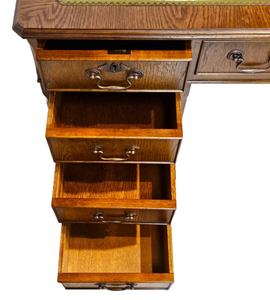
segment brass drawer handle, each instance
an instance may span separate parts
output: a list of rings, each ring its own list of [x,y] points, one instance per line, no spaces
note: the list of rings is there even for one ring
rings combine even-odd
[[[112,291],[118,291],[129,290],[133,290],[135,289],[134,285],[135,287],[135,284],[126,284],[126,286],[125,287],[115,286],[110,287],[105,284],[98,284],[98,288],[101,289],[106,289]]]
[[[270,58],[268,62],[268,67],[264,68],[249,69],[247,68],[240,68],[240,66],[243,66],[244,60],[243,56],[243,52],[239,50],[234,50],[229,53],[228,52],[227,58],[228,60],[233,61],[236,63],[236,69],[242,72],[247,73],[261,73],[270,70]]]
[[[123,158],[111,157],[103,157],[104,153],[101,146],[94,146],[89,149],[91,150],[94,155],[99,154],[101,160],[106,161],[125,161],[129,159],[131,154],[132,155],[133,155],[141,149],[137,146],[129,146],[125,149],[126,155],[127,156]]]
[[[137,80],[143,77],[143,73],[141,70],[137,69],[133,69],[129,71],[127,75],[126,80],[128,84],[127,86],[104,86],[100,85],[101,80],[102,80],[100,71],[96,69],[87,69],[85,72],[85,76],[93,80],[98,79],[97,83],[98,88],[105,90],[126,90],[130,88],[132,84],[130,81],[131,80]]]
[[[114,217],[120,218],[124,218],[124,220],[104,220],[105,217],[103,213],[104,212],[93,212],[92,215],[93,215],[95,219],[99,220],[103,223],[123,223],[125,221],[133,221],[134,219],[137,215],[136,213],[125,213],[124,215],[116,216],[106,216],[108,218],[116,218]]]

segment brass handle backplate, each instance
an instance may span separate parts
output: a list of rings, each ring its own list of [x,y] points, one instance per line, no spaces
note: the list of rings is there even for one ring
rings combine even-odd
[[[107,286],[109,285],[105,284],[101,283],[103,284],[97,284],[99,289],[106,289],[112,291],[117,291],[130,290],[134,290],[136,284],[126,284],[126,286],[122,287],[117,285]]]
[[[133,69],[129,71],[127,75],[126,80],[128,84],[127,86],[119,86],[115,85],[109,86],[104,86],[100,84],[101,80],[102,80],[100,71],[96,69],[87,69],[85,72],[85,76],[93,80],[96,80],[97,78],[97,87],[104,90],[126,90],[130,88],[132,84],[131,81],[132,80],[137,80],[143,77],[143,71],[142,71],[138,69]]]
[[[228,60],[233,61],[236,63],[236,69],[244,73],[261,73],[270,70],[270,57],[268,63],[268,67],[264,68],[256,68],[252,69],[247,67],[246,68],[242,68],[245,66],[243,65],[244,61],[243,52],[239,50],[234,50],[229,53],[228,52],[227,58]]]
[[[104,212],[93,212],[92,214],[96,220],[100,220],[103,223],[122,223],[126,221],[133,221],[134,219],[137,215],[136,213],[125,213],[124,215],[114,216],[106,216],[106,218],[124,218],[124,220],[106,220],[104,219],[105,217],[103,213]]]
[[[97,146],[90,147],[91,152],[96,155],[99,154],[100,159],[104,161],[125,161],[129,159],[131,154],[132,155],[133,155],[141,149],[137,146],[129,146],[125,149],[126,157],[122,158],[114,157],[106,157],[102,156],[104,155],[103,149],[102,147],[97,145]]]

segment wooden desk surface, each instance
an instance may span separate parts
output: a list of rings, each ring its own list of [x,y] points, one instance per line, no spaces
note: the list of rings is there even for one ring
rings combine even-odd
[[[215,38],[215,36],[227,35],[234,38],[249,36],[262,38],[270,36],[270,6],[62,6],[55,0],[17,0],[13,29],[21,36],[25,38],[121,38],[170,38],[175,37],[186,38],[207,37]]]

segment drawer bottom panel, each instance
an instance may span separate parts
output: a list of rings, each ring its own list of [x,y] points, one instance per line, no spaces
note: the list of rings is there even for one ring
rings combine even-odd
[[[135,289],[168,289],[173,282],[174,278],[173,269],[172,248],[171,227],[164,225],[133,225],[74,223],[70,223],[62,225],[58,280],[66,288],[112,289],[112,290]]]

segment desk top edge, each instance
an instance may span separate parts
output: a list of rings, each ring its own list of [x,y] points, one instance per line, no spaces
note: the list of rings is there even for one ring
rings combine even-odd
[[[153,7],[145,6],[74,6],[62,6],[57,2],[53,0],[17,0],[14,17],[13,30],[23,38],[67,38],[71,39],[88,38],[154,38],[158,39],[167,38],[201,38],[207,36],[237,36],[241,37],[258,35],[258,38],[265,37],[270,37],[270,6],[157,6]]]

